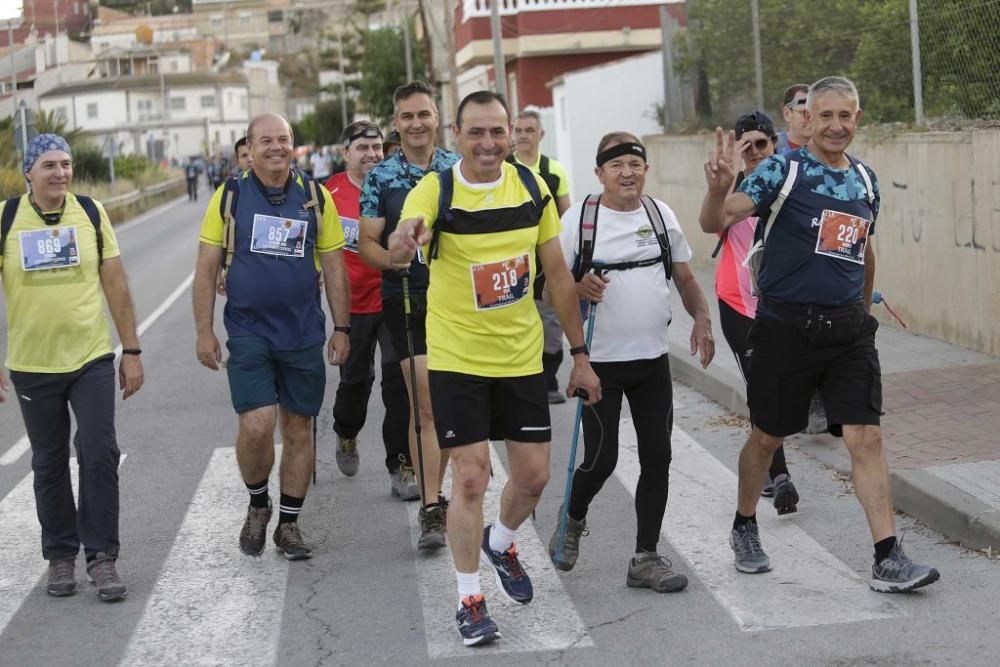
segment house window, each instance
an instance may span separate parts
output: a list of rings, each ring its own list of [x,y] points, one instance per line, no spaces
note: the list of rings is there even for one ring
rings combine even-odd
[[[230,143],[235,145],[236,139],[236,131],[231,129],[230,134]]]
[[[284,17],[282,10],[274,10],[268,12],[267,17],[269,23],[278,23],[282,22]]]
[[[251,23],[252,14],[249,12],[240,12],[238,16],[238,20],[239,24],[243,25],[247,25]]]
[[[211,109],[216,107],[216,99],[214,95],[204,95],[200,97],[200,104],[202,109]]]
[[[183,97],[171,97],[169,101],[169,106],[172,111],[184,111],[186,108],[186,99]]]
[[[210,18],[210,24],[213,29],[221,29],[223,25],[223,15],[212,15]]]
[[[96,103],[87,103],[87,115],[88,119],[95,119],[99,116],[98,104]]]

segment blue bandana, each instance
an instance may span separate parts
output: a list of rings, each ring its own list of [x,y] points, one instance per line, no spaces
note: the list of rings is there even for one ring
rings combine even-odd
[[[67,141],[62,137],[58,135],[49,133],[50,134],[40,134],[30,141],[24,157],[23,166],[24,173],[28,173],[40,156],[46,152],[53,150],[61,150],[71,155],[71,150]]]

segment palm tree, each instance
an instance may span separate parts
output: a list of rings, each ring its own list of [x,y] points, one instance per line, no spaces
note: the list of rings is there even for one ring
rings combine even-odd
[[[54,111],[47,111],[41,110],[37,113],[36,124],[36,129],[39,134],[48,133],[56,134],[64,138],[72,147],[85,138],[87,134],[82,128],[68,129],[68,121],[59,115]]]

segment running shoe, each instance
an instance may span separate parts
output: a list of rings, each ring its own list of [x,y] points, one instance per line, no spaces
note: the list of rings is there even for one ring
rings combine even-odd
[[[419,550],[438,549],[445,547],[447,543],[445,533],[445,520],[444,509],[438,505],[423,507],[419,510],[418,516],[421,533],[416,546]]]
[[[484,528],[482,544],[482,551],[494,568],[498,585],[510,599],[522,604],[528,604],[533,599],[533,588],[530,579],[524,570],[518,558],[518,552],[514,543],[504,552],[493,551],[490,546],[489,539],[492,523]]]
[[[680,591],[687,587],[688,581],[685,575],[674,572],[671,561],[667,558],[656,553],[643,552],[635,555],[629,563],[627,575],[627,586],[638,588],[650,588],[661,593]]]
[[[338,442],[336,452],[336,463],[343,474],[350,477],[357,474],[359,466],[359,456],[356,438],[344,438],[338,436]]]
[[[127,596],[127,590],[116,571],[116,558],[102,552],[98,552],[95,558],[86,565],[88,581],[96,586],[99,597],[102,601],[111,602],[122,600]]]
[[[391,491],[391,495],[405,501],[410,501],[419,499],[420,495],[418,486],[413,468],[403,460],[395,471],[390,473]]]
[[[279,523],[273,535],[273,540],[279,553],[283,554],[286,559],[291,561],[298,560],[303,560],[311,558],[312,554],[311,548],[305,544],[303,537],[297,522],[293,522]]]
[[[267,508],[248,507],[247,516],[240,534],[239,543],[240,550],[246,555],[258,556],[263,552],[266,542],[266,529],[272,515],[272,507],[269,500]]]
[[[488,614],[484,597],[481,593],[474,596],[468,596],[461,601],[461,606],[456,613],[456,621],[465,646],[472,646],[491,643],[501,638],[499,630]]]
[[[762,548],[757,524],[753,522],[748,522],[732,530],[730,536],[730,545],[735,555],[735,567],[739,572],[753,574],[767,572],[771,570],[769,558]]]
[[[935,582],[939,579],[939,572],[933,567],[916,563],[906,556],[902,548],[902,540],[898,539],[889,556],[873,566],[870,587],[873,591],[885,593],[895,593],[912,591]]]
[[[797,505],[799,498],[797,491],[788,474],[779,474],[774,478],[773,485],[773,503],[778,515],[783,515],[797,512]]]
[[[586,527],[586,519],[579,521],[567,515],[567,525],[561,558],[557,559],[559,532],[558,524],[550,540],[549,547],[549,553],[553,563],[557,568],[563,571],[571,571],[578,560],[580,545],[580,537],[590,535]]]
[[[75,578],[75,558],[69,558],[67,559],[51,560],[49,564],[48,573],[47,591],[48,595],[56,597],[63,597],[72,595],[76,593],[77,585]]]

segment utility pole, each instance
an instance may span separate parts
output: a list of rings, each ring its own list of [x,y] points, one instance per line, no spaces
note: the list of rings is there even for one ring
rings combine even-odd
[[[497,92],[505,98],[503,99],[508,99],[507,82],[505,63],[502,44],[502,28],[500,20],[499,9],[500,0],[491,0],[491,30],[494,49],[494,67]]]
[[[909,0],[911,47],[912,69],[912,80],[916,123],[922,124],[924,120],[923,98],[922,91],[922,73],[917,0]]]
[[[10,60],[12,92],[13,96],[12,100],[13,104],[12,109],[12,119],[17,112],[18,105],[17,76],[15,62],[15,50],[13,33],[15,21],[13,18],[8,21],[8,44]]]
[[[414,77],[413,71],[409,18],[404,15],[403,20],[403,28],[405,57],[406,79],[408,81],[412,81]]]
[[[666,6],[659,6],[659,14],[661,31],[663,67],[664,119],[664,129],[667,130],[670,126],[683,120],[683,106],[681,102],[680,90],[673,62],[673,39],[677,28]]]
[[[752,24],[756,89],[756,103],[758,109],[763,109],[764,104],[763,81],[760,30],[759,5],[759,0],[751,0]]]
[[[344,61],[342,34],[339,28],[337,33],[338,47],[338,59],[340,86],[340,102],[342,122],[342,130],[347,127],[348,123],[345,77],[344,68]]]

